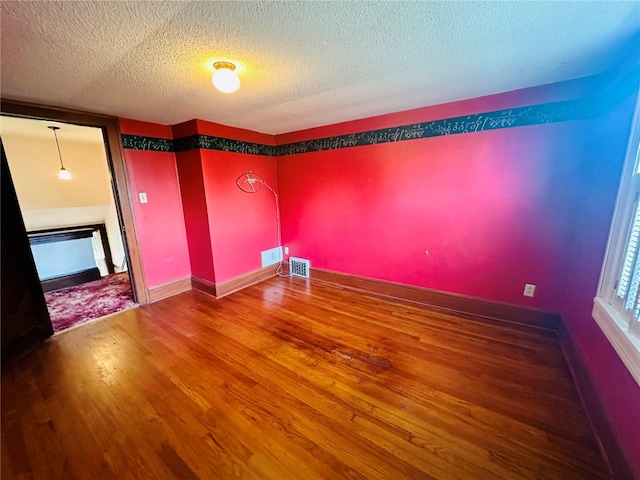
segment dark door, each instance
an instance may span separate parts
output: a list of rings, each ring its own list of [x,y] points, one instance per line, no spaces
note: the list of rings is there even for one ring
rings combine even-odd
[[[1,310],[0,314],[1,334],[2,358],[14,352],[31,347],[52,335],[53,330],[40,284],[13,183],[11,178],[5,151],[0,140],[2,166],[1,171],[1,258]]]

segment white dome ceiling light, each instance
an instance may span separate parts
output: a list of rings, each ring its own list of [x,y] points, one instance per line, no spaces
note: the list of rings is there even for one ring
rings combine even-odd
[[[220,61],[213,64],[213,65],[216,70],[212,77],[212,83],[218,90],[224,93],[233,93],[240,87],[240,80],[236,73],[235,74],[236,65],[230,62]]]

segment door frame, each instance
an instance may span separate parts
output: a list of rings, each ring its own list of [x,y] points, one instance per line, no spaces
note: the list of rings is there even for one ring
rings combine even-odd
[[[135,301],[140,304],[149,304],[149,294],[141,258],[132,200],[126,167],[118,119],[114,117],[49,106],[45,106],[6,99],[0,99],[0,113],[7,115],[67,123],[102,128],[106,157],[113,181],[114,193],[114,198],[120,222],[122,235],[130,272]]]

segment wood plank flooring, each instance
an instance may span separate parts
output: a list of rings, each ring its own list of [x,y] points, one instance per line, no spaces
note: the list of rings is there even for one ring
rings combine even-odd
[[[198,292],[189,292],[58,335],[31,354],[2,366],[2,479],[290,479],[596,479],[608,477],[555,337],[549,333],[470,320],[306,280],[274,278],[219,300]]]

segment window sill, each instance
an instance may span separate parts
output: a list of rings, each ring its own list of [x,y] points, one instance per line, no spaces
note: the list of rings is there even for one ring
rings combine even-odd
[[[627,326],[620,318],[616,311],[602,298],[596,297],[594,301],[593,317],[637,383],[640,387],[640,339],[630,331]]]

